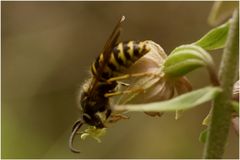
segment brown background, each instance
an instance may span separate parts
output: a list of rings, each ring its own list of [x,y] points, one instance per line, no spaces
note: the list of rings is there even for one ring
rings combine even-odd
[[[201,158],[203,146],[198,140],[199,134],[205,127],[200,124],[208,112],[210,104],[206,104],[185,112],[179,120],[174,120],[174,113],[169,113],[160,118],[153,118],[146,116],[142,113],[131,113],[131,119],[127,121],[122,121],[108,129],[107,135],[102,139],[103,143],[99,144],[91,139],[77,142],[82,150],[82,154],[74,154],[69,151],[67,142],[73,122],[78,118],[79,114],[75,101],[76,91],[87,76],[90,64],[101,50],[114,25],[121,15],[127,16],[121,40],[143,40],[150,39],[160,44],[168,53],[178,45],[194,42],[211,28],[207,23],[208,14],[213,3],[209,2],[2,2],[2,135],[2,158]],[[199,88],[210,83],[205,69],[199,69],[187,75],[193,84],[194,88]],[[226,158],[238,158],[238,138],[231,127],[225,155]],[[218,50],[212,53],[218,67],[222,51]]]

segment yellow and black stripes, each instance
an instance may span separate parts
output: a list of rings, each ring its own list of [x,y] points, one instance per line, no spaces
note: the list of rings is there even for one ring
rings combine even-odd
[[[116,45],[113,49],[109,57],[109,59],[105,65],[102,73],[99,73],[98,71],[104,60],[104,57],[102,53],[98,56],[94,63],[93,63],[91,68],[92,74],[100,78],[101,79],[106,80],[114,76],[116,76],[120,75],[123,70],[129,67],[136,61],[144,55],[150,50],[148,46],[145,41],[141,42],[131,41],[127,42],[122,42]]]

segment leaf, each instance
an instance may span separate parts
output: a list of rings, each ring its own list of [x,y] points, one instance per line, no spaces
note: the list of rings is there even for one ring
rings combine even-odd
[[[229,21],[224,24],[215,28],[214,28],[211,30],[199,40],[198,41],[193,44],[195,44],[207,50],[213,50],[223,48],[225,45],[229,29],[230,23]]]
[[[208,128],[207,128],[202,131],[201,132],[199,136],[199,141],[203,143],[205,143],[207,139]]]
[[[212,107],[208,114],[204,119],[202,123],[202,125],[204,125],[208,126],[210,123],[211,118],[212,114]]]
[[[178,77],[183,76],[189,72],[197,68],[204,66],[208,66],[208,68],[212,68],[213,64],[213,61],[210,55],[203,49],[199,46],[193,44],[189,45],[183,45],[174,49],[171,53],[167,58],[163,65],[164,65],[163,70],[167,77]]]
[[[113,109],[123,111],[121,110],[134,111],[154,112],[170,111],[183,110],[184,110],[193,108],[199,105],[212,99],[218,95],[221,91],[222,90],[218,87],[207,87],[200,89],[190,92],[181,95],[172,99],[164,101],[151,103],[145,104],[139,104],[135,105],[131,104],[127,105],[117,105],[113,106]]]
[[[204,119],[202,123],[202,125],[204,125],[208,126],[210,122],[211,116],[209,113]]]

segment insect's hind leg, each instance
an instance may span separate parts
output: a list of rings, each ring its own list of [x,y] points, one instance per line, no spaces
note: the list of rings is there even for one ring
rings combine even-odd
[[[130,86],[130,84],[120,81],[117,81],[117,83],[121,85],[126,87]]]
[[[160,77],[160,75],[155,73],[149,72],[142,72],[142,73],[126,74],[122,76],[113,77],[107,80],[107,83],[111,83],[115,81],[119,82],[121,80],[135,77],[148,76],[153,76]],[[144,92],[144,89],[140,87],[136,88],[132,88],[127,90],[122,91],[118,91],[104,94],[105,97],[109,97],[116,96],[123,94],[126,94],[140,92]],[[129,86],[129,84],[128,84],[124,86]]]
[[[130,78],[136,77],[149,76],[153,76],[160,77],[160,75],[155,73],[147,72],[143,72],[141,73],[136,73],[130,74],[126,74],[122,76],[113,77],[107,80],[107,83],[110,83],[114,81],[117,81]]]
[[[140,92],[144,92],[144,89],[139,87],[140,88],[133,88],[128,90],[122,91],[118,91],[110,93],[105,93],[104,96],[108,98],[108,97],[117,96],[122,94],[126,94]]]

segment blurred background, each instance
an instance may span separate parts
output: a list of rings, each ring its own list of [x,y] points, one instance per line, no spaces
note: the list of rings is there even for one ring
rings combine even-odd
[[[114,25],[121,15],[127,16],[120,40],[152,40],[160,44],[169,55],[171,50],[180,45],[194,42],[212,28],[206,22],[213,2],[2,2],[2,66],[2,81],[1,126],[2,158],[201,158],[204,145],[198,141],[199,133],[206,127],[201,125],[203,119],[207,114],[211,104],[206,104],[185,112],[178,121],[174,119],[175,113],[167,113],[160,117],[149,117],[142,113],[130,113],[130,120],[121,121],[108,129],[107,134],[102,139],[101,145],[91,138],[84,141],[76,140],[75,145],[81,149],[82,153],[78,154],[71,153],[68,148],[68,140],[73,123],[79,116],[79,111],[76,104],[77,91],[88,75],[90,65],[101,50]],[[238,138],[231,127],[224,157],[229,158],[238,158],[239,153]],[[203,68],[187,75],[196,89],[209,84],[207,72]],[[221,50],[217,50],[212,54],[218,68],[221,57]]]

